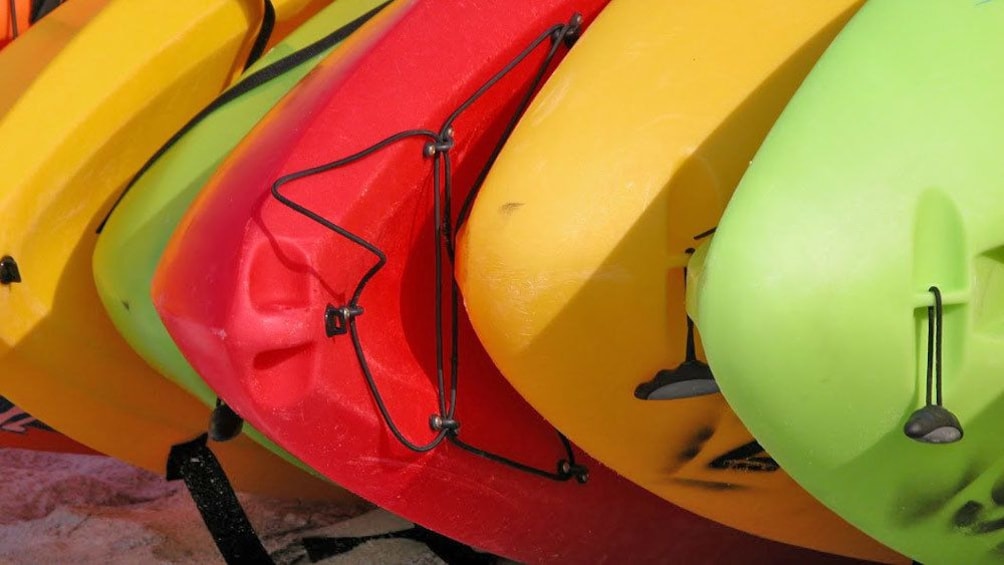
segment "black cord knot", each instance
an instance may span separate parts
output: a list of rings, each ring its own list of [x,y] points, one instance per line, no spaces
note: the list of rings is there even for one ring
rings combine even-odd
[[[325,329],[327,337],[331,337],[347,333],[348,323],[354,318],[364,313],[363,308],[351,304],[337,308],[329,303],[326,308],[324,317],[325,323]]]
[[[454,136],[454,131],[452,127],[448,127],[435,138],[434,140],[427,143],[424,148],[424,153],[426,157],[432,157],[438,153],[444,153],[452,149],[455,143]]]
[[[934,304],[928,307],[927,365],[926,384],[926,401],[925,406],[913,412],[904,426],[904,435],[922,443],[937,444],[951,443],[961,440],[964,434],[962,426],[957,416],[943,406],[942,384],[943,380],[942,354],[943,338],[943,304],[941,290],[936,286],[932,286],[927,290],[933,294]],[[932,387],[936,392],[936,397],[932,400]]]
[[[589,474],[588,469],[584,466],[568,460],[563,459],[558,462],[557,469],[557,473],[561,480],[566,480],[574,478],[578,483],[583,484],[587,483],[589,479]]]
[[[218,442],[223,442],[231,440],[239,436],[243,428],[244,420],[228,405],[218,398],[216,405],[211,414],[208,432],[209,439]]]
[[[556,31],[555,40],[560,40],[570,49],[581,35],[581,29],[583,22],[583,17],[580,13],[576,12],[571,17],[567,23]]]
[[[452,418],[447,418],[437,414],[433,414],[430,418],[429,423],[431,428],[435,431],[445,431],[450,435],[457,435],[460,428],[460,423],[456,420]]]
[[[18,266],[14,259],[9,256],[0,257],[0,284],[8,285],[9,284],[21,282],[21,277]]]

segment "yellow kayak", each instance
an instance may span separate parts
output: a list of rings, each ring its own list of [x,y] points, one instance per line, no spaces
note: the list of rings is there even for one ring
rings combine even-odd
[[[721,397],[699,383],[689,390],[702,396],[670,400],[639,399],[636,390],[663,370],[677,368],[686,358],[688,325],[684,309],[684,269],[697,236],[714,226],[754,152],[800,82],[861,2],[857,0],[695,0],[687,1],[613,0],[551,77],[515,129],[477,197],[461,237],[457,275],[474,328],[503,374],[538,411],[590,454],[643,487],[695,513],[763,537],[834,553],[882,561],[903,559],[837,517],[805,492],[763,451]]]
[[[15,49],[11,46],[5,48],[1,58],[4,72],[2,86],[0,90],[0,116],[4,116],[23,91],[23,87],[17,86],[30,84],[47,65],[77,34],[88,22],[108,4],[110,0],[75,0],[47,15],[45,19],[51,21],[45,25],[32,26],[32,31],[19,36],[17,42],[23,55],[13,58],[5,52]]]
[[[84,445],[161,474],[171,446],[191,440],[206,431],[210,409],[147,366],[116,332],[97,296],[91,274],[91,257],[96,241],[95,229],[126,182],[175,131],[223,90],[243,69],[263,23],[264,3],[260,0],[73,0],[36,24],[31,31],[0,53],[0,167],[5,177],[0,199],[0,310],[4,314],[0,329],[0,392],[16,404]],[[243,436],[213,448],[237,489],[300,497],[348,498],[343,490],[299,470]],[[325,1],[275,0],[275,42],[285,23],[314,14]]]

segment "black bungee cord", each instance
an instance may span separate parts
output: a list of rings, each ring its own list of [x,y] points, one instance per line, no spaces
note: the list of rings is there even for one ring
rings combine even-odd
[[[451,263],[454,258],[456,233],[463,224],[475,196],[506,141],[543,80],[561,45],[571,46],[581,29],[582,17],[575,13],[568,22],[550,27],[470,96],[447,117],[438,132],[427,129],[410,129],[392,135],[356,153],[340,159],[282,176],[273,183],[270,193],[277,201],[373,254],[377,260],[361,277],[346,305],[338,307],[328,304],[324,318],[326,333],[329,337],[348,333],[361,371],[380,414],[393,436],[409,450],[419,453],[431,451],[446,441],[470,453],[524,472],[557,481],[574,479],[583,484],[588,480],[588,469],[577,462],[570,441],[557,431],[566,458],[558,461],[555,471],[540,469],[466,443],[459,438],[460,423],[456,418],[459,365],[459,289],[455,279],[451,280],[450,299],[450,340],[451,346],[449,390],[448,394],[445,373],[443,331],[443,247]],[[370,369],[357,329],[357,318],[365,312],[359,301],[367,285],[387,262],[387,257],[376,245],[336,224],[284,195],[280,189],[291,182],[349,165],[403,140],[412,138],[426,138],[422,156],[432,159],[435,262],[435,310],[438,413],[431,416],[429,422],[436,435],[427,443],[419,444],[406,437],[391,416]],[[450,153],[455,144],[453,124],[467,109],[540,46],[550,39],[550,48],[461,207],[455,229],[452,223],[453,180]]]

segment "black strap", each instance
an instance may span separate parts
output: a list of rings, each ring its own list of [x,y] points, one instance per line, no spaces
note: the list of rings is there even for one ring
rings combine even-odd
[[[281,76],[344,40],[389,4],[389,0],[313,43],[284,57],[269,65],[247,76],[223,93],[196,115],[168,140],[141,168],[133,177],[104,217],[95,232],[100,234],[111,215],[131,188],[159,158],[192,129],[218,109],[253,90]]]
[[[183,480],[222,556],[228,564],[255,564],[272,565],[273,561],[263,546],[247,517],[223,469],[207,444],[207,434],[203,434],[194,440],[172,446],[168,457],[166,480]]]
[[[275,10],[271,0],[263,0],[264,4],[264,10],[262,22],[255,40],[252,46],[247,60],[242,71],[246,71],[252,65],[262,56],[274,30],[275,20]]]
[[[63,0],[32,0],[29,21],[33,24],[59,6],[65,1]]]
[[[424,544],[448,565],[492,565],[499,562],[499,558],[493,554],[479,552],[467,545],[415,524],[412,528],[399,531],[360,537],[331,538],[327,537],[307,537],[302,540],[302,544],[311,562],[317,562],[352,550],[366,542],[383,539],[410,539]]]

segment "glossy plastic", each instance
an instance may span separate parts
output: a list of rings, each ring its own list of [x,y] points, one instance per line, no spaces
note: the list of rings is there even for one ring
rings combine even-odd
[[[121,338],[103,310],[93,284],[91,261],[97,226],[127,181],[167,138],[227,85],[243,66],[260,24],[262,3],[232,0],[111,1],[95,13],[97,2],[74,0],[40,21],[31,31],[0,53],[0,74],[6,82],[0,92],[0,167],[5,177],[0,199],[0,254],[15,258],[23,280],[0,287],[0,367],[0,391],[20,407],[86,446],[162,474],[170,447],[205,432],[210,412],[202,403],[149,368]],[[239,439],[213,447],[239,489],[295,496],[345,498],[347,493],[284,462],[248,439]],[[40,58],[35,48],[50,41],[59,48]]]
[[[740,184],[709,247],[696,310],[709,361],[730,404],[787,471],[819,499],[870,535],[923,563],[998,563],[1004,560],[1004,459],[1002,455],[1004,343],[1004,163],[999,150],[1004,140],[1004,86],[997,62],[1004,58],[1004,5],[997,2],[921,2],[886,0],[867,3],[838,36],[783,113]],[[951,444],[924,444],[906,436],[903,426],[925,402],[929,308],[934,285],[943,296],[943,405],[959,418],[965,437]]]
[[[601,0],[533,0],[448,3],[412,1],[400,19],[357,56],[319,65],[229,157],[187,213],[163,256],[152,289],[155,304],[173,338],[197,370],[243,416],[298,457],[333,480],[393,512],[476,547],[525,562],[656,562],[671,554],[693,559],[714,554],[727,558],[757,552],[782,560],[806,559],[806,553],[754,539],[701,520],[649,494],[579,453],[590,472],[588,483],[552,481],[469,453],[448,442],[423,454],[410,451],[393,438],[364,380],[349,334],[326,334],[326,310],[344,306],[359,279],[374,265],[375,256],[276,201],[269,193],[272,183],[282,175],[344,157],[405,129],[439,128],[446,116],[543,32],[581,12],[588,24],[605,3]],[[431,159],[424,156],[425,140],[413,139],[395,144],[355,164],[287,184],[283,190],[290,197],[376,244],[389,260],[360,296],[361,315],[355,320],[361,346],[390,414],[408,439],[422,444],[434,437],[429,416],[437,412]],[[511,389],[488,359],[461,310],[459,318],[459,380],[457,416],[462,440],[546,471],[554,471],[565,454],[556,432]],[[545,43],[455,121],[453,160],[453,213],[487,159],[549,44]],[[444,268],[444,291],[449,292],[450,268]]]
[[[67,453],[94,454],[94,451],[70,439],[22,410],[5,398],[0,397],[0,448],[8,448]]]
[[[688,399],[641,400],[635,388],[685,361],[684,269],[697,235],[713,227],[753,153],[803,77],[860,3],[852,0],[817,2],[762,0],[737,3],[726,0],[653,3],[643,0],[614,0],[550,79],[519,124],[484,184],[460,240],[457,275],[475,330],[503,374],[529,402],[593,456],[645,488],[702,516],[772,539],[870,559],[893,560],[898,557],[823,507],[786,475],[755,442],[719,394]]]
[[[130,345],[153,367],[210,406],[215,404],[217,396],[191,367],[171,339],[156,312],[150,297],[150,286],[156,266],[171,235],[189,205],[224,158],[269,110],[310,71],[331,52],[329,48],[216,110],[178,140],[143,173],[117,205],[103,228],[94,251],[93,266],[96,287],[109,316]],[[248,70],[245,77],[317,41],[378,6],[384,0],[340,0],[322,11],[270,51]],[[247,433],[281,455],[289,455],[252,429],[246,428]]]

